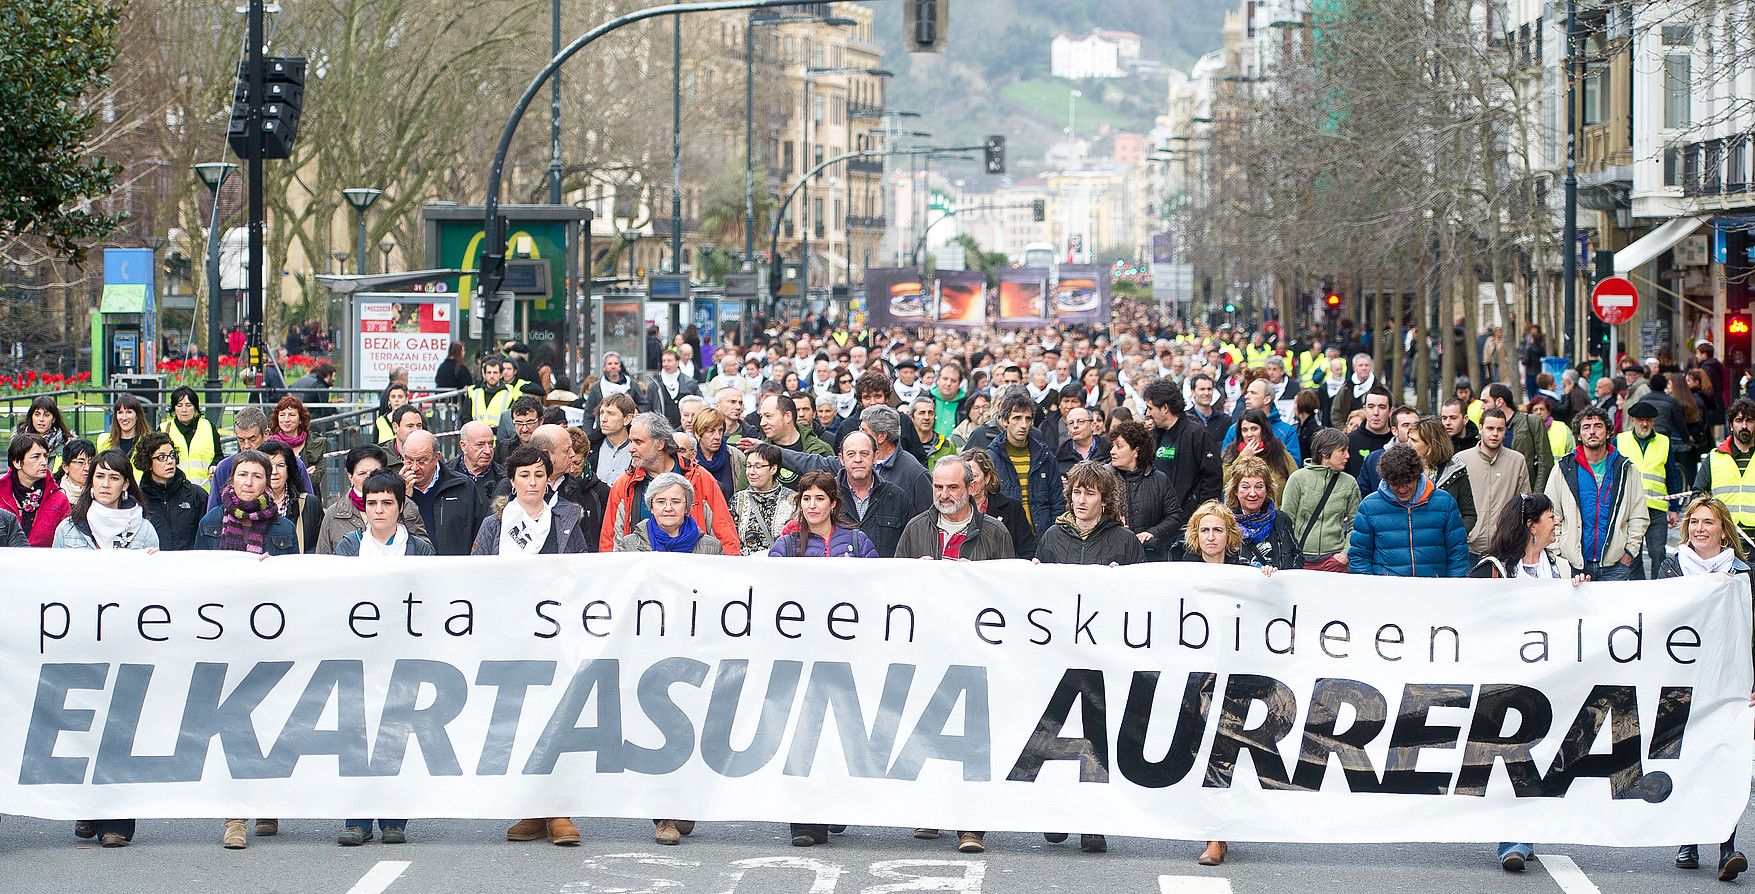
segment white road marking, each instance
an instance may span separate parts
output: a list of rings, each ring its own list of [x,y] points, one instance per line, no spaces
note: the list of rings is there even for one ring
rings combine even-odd
[[[411,864],[411,861],[380,861],[370,870],[349,890],[347,894],[381,894],[395,882]]]
[[[1224,877],[1159,875],[1160,894],[1229,894],[1232,890],[1230,881]]]
[[[1601,894],[1600,890],[1583,872],[1569,856],[1543,853],[1537,855],[1537,859],[1565,894]]]

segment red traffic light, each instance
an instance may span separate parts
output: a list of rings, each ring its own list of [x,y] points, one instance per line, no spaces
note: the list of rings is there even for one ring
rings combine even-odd
[[[1749,336],[1751,329],[1750,316],[1742,314],[1732,314],[1727,316],[1727,336]]]
[[[1325,298],[1326,305],[1330,307],[1337,307],[1342,303],[1342,298],[1340,294],[1335,292],[1329,292]]]

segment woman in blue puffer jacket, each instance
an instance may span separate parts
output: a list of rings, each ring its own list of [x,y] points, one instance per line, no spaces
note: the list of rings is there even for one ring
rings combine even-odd
[[[1364,498],[1357,511],[1350,540],[1348,565],[1351,573],[1387,576],[1465,578],[1469,569],[1467,536],[1456,501],[1424,476],[1422,460],[1413,449],[1395,444],[1385,450],[1378,469],[1381,482],[1375,492]]]
[[[768,551],[771,557],[838,557],[879,558],[872,541],[847,518],[836,479],[830,473],[818,471],[804,474],[797,483],[797,516]]]

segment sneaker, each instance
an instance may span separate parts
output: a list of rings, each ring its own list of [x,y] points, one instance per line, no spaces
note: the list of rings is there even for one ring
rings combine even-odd
[[[92,820],[82,820],[76,822],[74,828],[74,833],[77,838],[82,839],[91,839],[97,836],[95,824]]]
[[[1697,869],[1699,865],[1699,850],[1697,845],[1683,845],[1678,848],[1674,861],[1675,868],[1686,869]]]
[[[1086,853],[1105,853],[1107,849],[1106,839],[1104,835],[1098,834],[1080,834],[1080,849]]]
[[[680,844],[681,835],[674,820],[665,819],[657,822],[655,829],[655,842],[661,845],[672,846]]]
[[[381,833],[380,837],[382,842],[387,845],[400,844],[405,844],[407,840],[404,826],[385,826],[381,828]]]
[[[547,837],[547,823],[545,818],[529,818],[521,820],[509,827],[506,833],[506,840],[516,842],[525,842],[538,840]]]
[[[929,840],[938,838],[940,834],[940,830],[933,828],[915,828],[913,834],[916,839]]]
[[[1515,851],[1505,854],[1502,860],[1502,868],[1507,872],[1522,872],[1525,867],[1525,858],[1521,853]]]
[[[127,838],[120,833],[114,832],[106,832],[101,836],[100,843],[103,848],[118,848],[127,846],[129,842]]]
[[[1720,862],[1718,870],[1717,879],[1721,881],[1732,881],[1749,868],[1748,859],[1740,852],[1734,852]]]
[[[243,849],[247,847],[246,830],[246,821],[242,819],[227,819],[225,823],[224,832],[222,838],[222,846],[227,849]]]
[[[958,849],[961,853],[977,854],[985,852],[983,834],[978,832],[959,832]]]
[[[343,832],[337,838],[338,845],[352,847],[362,845],[371,839],[371,833],[366,827],[351,825],[345,827]]]
[[[259,837],[269,837],[277,835],[278,831],[278,819],[258,819],[255,828],[256,835]]]

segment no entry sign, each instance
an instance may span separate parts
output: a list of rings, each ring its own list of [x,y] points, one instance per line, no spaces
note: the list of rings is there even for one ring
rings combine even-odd
[[[1602,321],[1611,325],[1619,325],[1630,320],[1638,308],[1638,294],[1636,288],[1628,279],[1618,276],[1610,276],[1597,283],[1591,294],[1592,312]]]

